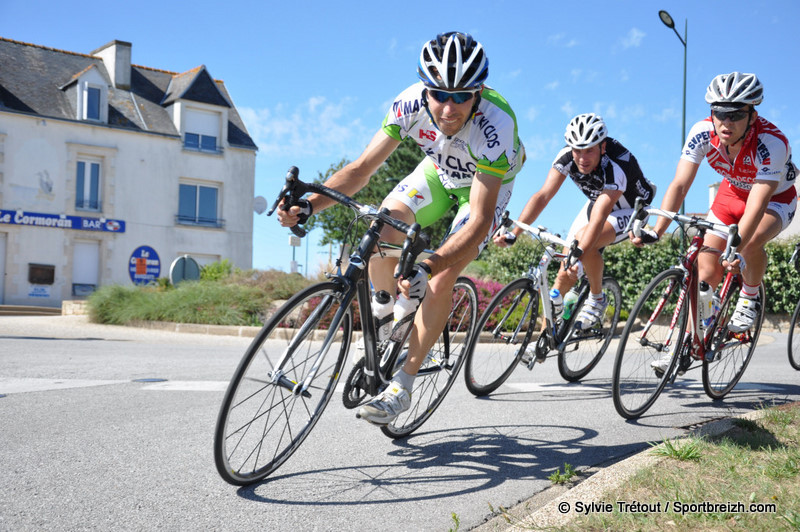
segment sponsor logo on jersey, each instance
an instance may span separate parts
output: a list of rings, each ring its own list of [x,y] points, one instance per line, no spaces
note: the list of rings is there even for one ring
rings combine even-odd
[[[423,139],[423,138],[431,141],[435,141],[437,137],[436,131],[430,130],[419,129],[419,138]]]
[[[690,149],[695,149],[699,144],[703,143],[707,143],[710,139],[709,132],[704,131],[704,132],[699,133],[693,137],[688,140],[687,147]]]
[[[743,164],[748,165],[752,165],[752,160],[750,156],[749,155],[743,158]]]
[[[481,113],[476,113],[473,122],[483,133],[486,138],[488,148],[494,148],[500,144],[496,127],[490,123],[487,117]]]
[[[416,189],[411,189],[408,193],[407,195],[412,201],[415,205],[420,205],[425,199],[423,195]]]
[[[406,115],[413,114],[419,112],[420,108],[420,101],[416,99],[412,101],[408,101],[398,100],[393,103],[393,111],[396,117],[400,117]]]

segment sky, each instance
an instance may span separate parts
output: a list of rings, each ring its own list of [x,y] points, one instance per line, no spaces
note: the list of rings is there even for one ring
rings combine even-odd
[[[687,36],[686,131],[710,113],[703,96],[714,75],[736,71],[756,73],[765,88],[765,99],[758,113],[780,127],[795,147],[800,146],[798,43],[794,27],[800,13],[797,0],[743,0],[692,2],[665,0],[658,3],[622,0],[604,2],[519,0],[419,2],[338,1],[264,2],[227,1],[161,2],[140,0],[132,4],[91,0],[76,4],[60,1],[0,0],[0,33],[2,37],[85,54],[115,39],[131,42],[133,64],[181,73],[203,64],[214,78],[223,80],[249,132],[257,144],[255,192],[273,203],[289,166],[297,166],[303,179],[312,180],[342,159],[355,160],[378,129],[395,96],[416,81],[416,66],[422,45],[443,31],[468,31],[485,46],[490,63],[488,83],[505,97],[515,112],[528,159],[517,177],[509,209],[514,217],[541,185],[563,141],[565,126],[576,113],[595,112],[604,117],[611,137],[619,140],[637,157],[645,175],[658,186],[655,203],[659,204],[674,174],[683,141],[682,127],[684,47],[675,31],[665,27],[657,15],[660,8],[670,12],[681,37]],[[289,246],[289,232],[272,217],[254,214],[253,268],[289,271],[294,258],[301,272],[314,276],[337,250],[318,246],[319,230],[311,232],[297,249]],[[585,199],[568,180],[535,223],[565,234]],[[719,179],[704,162],[685,203],[686,212],[707,212],[709,187]]]

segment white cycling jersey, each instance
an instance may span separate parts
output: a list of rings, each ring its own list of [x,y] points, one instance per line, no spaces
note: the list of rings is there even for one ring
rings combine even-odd
[[[435,165],[441,182],[445,189],[457,189],[471,186],[475,173],[479,172],[499,177],[505,182],[511,181],[521,166],[524,158],[524,149],[519,139],[515,115],[506,100],[490,87],[484,87],[478,108],[472,117],[458,133],[448,137],[436,127],[421,99],[426,86],[419,81],[405,90],[397,96],[383,122],[383,132],[398,140],[411,136]]]

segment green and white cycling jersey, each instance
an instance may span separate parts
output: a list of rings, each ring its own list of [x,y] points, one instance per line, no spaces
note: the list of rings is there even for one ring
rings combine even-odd
[[[406,89],[397,96],[384,120],[382,128],[386,134],[398,140],[411,136],[435,166],[441,182],[445,189],[459,189],[471,186],[476,171],[495,176],[507,183],[512,180],[521,167],[524,159],[524,149],[518,135],[516,118],[508,103],[499,93],[488,87],[484,88],[478,108],[466,125],[457,134],[448,137],[438,130],[423,103],[422,96],[425,87],[421,81]]]

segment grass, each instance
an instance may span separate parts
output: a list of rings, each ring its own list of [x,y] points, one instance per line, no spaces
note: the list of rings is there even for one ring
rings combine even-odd
[[[563,527],[553,530],[658,530],[681,531],[741,530],[754,531],[800,530],[800,403],[763,408],[758,419],[737,419],[730,430],[719,436],[666,441],[649,451],[661,458],[655,464],[639,472],[617,489],[599,496],[597,500],[616,502],[613,511],[579,516]],[[658,502],[661,510],[637,513],[620,511],[616,501],[638,502],[653,508]]]
[[[268,271],[237,271],[225,276],[184,282],[173,288],[167,281],[143,287],[114,285],[102,287],[88,298],[88,309],[91,320],[100,323],[124,325],[140,321],[167,321],[181,323],[260,326],[268,312],[273,301],[287,298],[313,282],[297,274],[288,274],[272,270]]]

